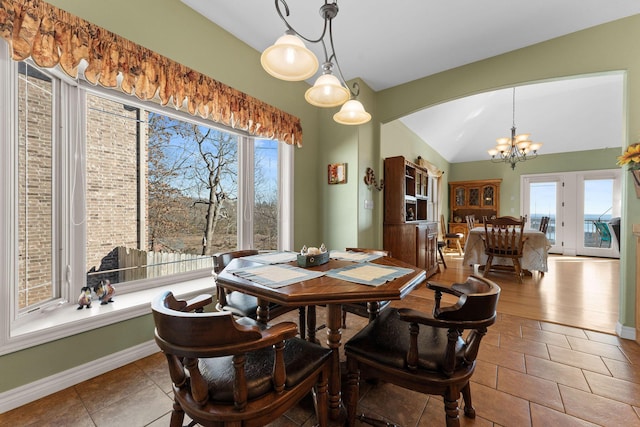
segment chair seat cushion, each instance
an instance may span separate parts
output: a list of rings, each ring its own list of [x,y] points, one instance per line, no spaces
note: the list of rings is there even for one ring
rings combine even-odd
[[[381,314],[345,344],[345,350],[347,354],[353,354],[382,364],[400,369],[406,369],[406,358],[410,342],[409,323],[400,320],[397,309],[391,308]],[[440,372],[444,362],[447,340],[447,329],[420,325],[420,331],[418,338],[419,368],[435,372]],[[465,344],[462,338],[458,337],[456,345],[456,367],[463,362],[463,352]]]
[[[285,341],[284,358],[286,369],[285,389],[292,388],[318,368],[331,356],[331,350],[298,338],[293,338]],[[234,399],[233,389],[235,376],[232,356],[199,359],[199,368],[203,377],[209,385],[209,399],[216,401],[233,403]],[[246,354],[245,368],[248,392],[248,399],[254,399],[272,391],[272,375],[275,352],[271,347]]]
[[[464,236],[464,234],[462,233],[446,233],[445,236],[445,238],[463,238]]]
[[[257,315],[258,301],[257,297],[240,292],[235,291],[230,293],[226,296],[227,304],[221,308],[225,311],[230,311],[237,315],[248,317],[255,319]],[[278,306],[274,303],[269,303],[269,308],[270,310]]]

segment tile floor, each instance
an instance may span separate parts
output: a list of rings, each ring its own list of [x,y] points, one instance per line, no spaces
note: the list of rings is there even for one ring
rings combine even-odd
[[[461,416],[461,426],[472,426],[640,426],[640,346],[634,342],[620,339],[612,335],[500,314],[497,323],[491,327],[482,344],[471,386],[477,416],[474,421]],[[0,415],[0,426],[168,426],[172,404],[171,387],[164,357],[158,353],[16,409]],[[404,390],[389,384],[381,383],[375,386],[364,384],[359,409],[374,417],[387,420],[402,426],[445,426],[442,399]],[[315,421],[311,399],[306,399],[271,426],[312,426]],[[347,339],[363,325],[364,320],[350,314],[343,338]],[[402,305],[424,304],[424,297],[410,295]],[[323,322],[320,310],[318,324]]]

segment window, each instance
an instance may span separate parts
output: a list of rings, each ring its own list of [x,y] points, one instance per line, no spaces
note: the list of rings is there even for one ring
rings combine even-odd
[[[270,140],[256,139],[181,112],[66,78],[51,70],[42,70],[28,62],[9,62],[5,45],[0,45],[0,79],[3,89],[2,102],[12,108],[2,109],[2,157],[4,178],[1,186],[3,235],[9,249],[1,258],[4,282],[15,284],[2,292],[4,336],[12,338],[17,327],[54,307],[61,307],[73,316],[77,307],[76,300],[83,287],[90,287],[96,300],[95,286],[107,280],[117,285],[118,295],[210,275],[213,253],[239,248],[290,249],[292,147]]]

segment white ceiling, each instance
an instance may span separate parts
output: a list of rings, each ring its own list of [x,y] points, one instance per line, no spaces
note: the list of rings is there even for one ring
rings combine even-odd
[[[346,80],[359,77],[377,91],[596,25],[640,13],[640,0],[539,0],[530,2],[507,0],[468,0],[446,1],[422,0],[351,0],[339,3],[341,11],[333,21],[334,42],[339,63]],[[531,133],[533,140],[545,143],[540,154],[620,146],[622,141],[622,74],[586,79],[576,79],[546,83],[542,86],[524,86],[516,90],[516,125],[519,133]],[[512,91],[508,89],[455,101],[418,112],[400,120],[450,162],[487,159],[486,150],[494,145],[497,137],[508,136],[512,122]],[[186,4],[260,52],[273,43],[286,29],[275,9],[274,2],[267,0],[181,0]],[[288,0],[290,12],[289,23],[307,38],[317,38],[323,30],[319,10],[324,1]],[[309,45],[322,63],[324,57],[319,44]]]

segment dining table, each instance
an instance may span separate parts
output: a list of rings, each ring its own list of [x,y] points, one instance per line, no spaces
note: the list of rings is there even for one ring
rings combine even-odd
[[[525,239],[523,247],[523,255],[521,261],[521,266],[523,270],[530,271],[537,271],[544,273],[548,271],[548,251],[551,245],[544,232],[533,229],[523,229],[523,236]],[[483,238],[485,231],[484,226],[471,229],[468,235],[465,245],[463,263],[465,265],[485,265],[488,257],[485,253]],[[512,265],[511,258],[506,258],[495,257],[491,265]]]
[[[341,380],[339,351],[341,344],[342,310],[341,305],[345,303],[367,302],[371,313],[376,310],[379,301],[402,299],[418,286],[426,281],[426,274],[424,270],[391,257],[376,255],[351,253],[346,251],[331,251],[329,260],[325,264],[303,268],[299,267],[296,260],[296,254],[292,252],[292,260],[287,260],[286,253],[271,255],[275,262],[261,262],[260,256],[256,256],[233,259],[217,276],[217,281],[227,289],[246,293],[257,297],[259,302],[257,317],[258,322],[266,323],[270,320],[268,306],[270,302],[288,306],[327,306],[327,345],[332,351],[332,367],[328,385],[330,418],[339,419],[341,408]],[[308,336],[314,339],[310,327]]]

